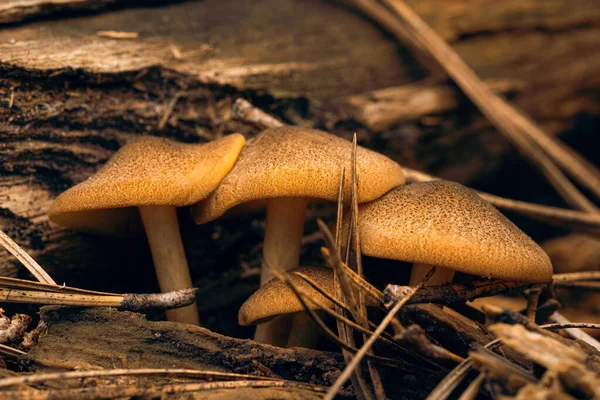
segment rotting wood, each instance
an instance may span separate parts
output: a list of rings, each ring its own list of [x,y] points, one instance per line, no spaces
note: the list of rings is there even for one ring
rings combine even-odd
[[[259,344],[253,341],[230,338],[196,326],[166,322],[148,322],[143,315],[106,308],[85,309],[48,306],[41,309],[41,317],[48,327],[48,334],[40,338],[39,343],[23,358],[35,362],[37,370],[60,368],[69,369],[77,367],[96,368],[174,368],[184,368],[263,375],[253,362],[255,360],[282,378],[318,384],[330,384],[343,368],[342,354],[321,352],[307,349],[285,349]]]

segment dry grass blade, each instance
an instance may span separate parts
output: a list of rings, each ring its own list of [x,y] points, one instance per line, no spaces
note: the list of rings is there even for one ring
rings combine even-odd
[[[281,269],[265,263],[264,265],[268,267],[276,278],[286,283],[294,293],[307,313],[309,314],[311,318],[327,336],[344,349],[354,353],[355,353],[359,350],[340,340],[327,326],[311,307],[306,302],[299,289],[289,277],[289,273]],[[368,356],[368,358],[388,366],[396,367],[402,363],[401,361],[375,356]],[[314,302],[312,298],[310,300]]]
[[[336,223],[335,251],[339,258],[341,253],[342,231],[342,225],[344,198],[345,174],[345,167],[342,166],[342,170],[338,192],[337,214]],[[358,373],[352,375],[350,379],[355,390],[357,398],[372,399],[373,395],[361,371],[356,372]],[[343,323],[340,319],[336,319],[336,326],[340,341],[351,347],[355,347],[355,342],[351,326]],[[334,268],[333,284],[334,282],[334,293],[337,300],[344,302],[344,298],[338,275]],[[351,353],[342,347],[342,352],[346,365],[351,361]],[[337,314],[346,316],[343,308],[336,303],[335,310]]]
[[[49,284],[57,284],[34,259],[16,243],[2,231],[0,229],[0,243],[4,247],[14,256],[18,259],[25,268],[41,282]]]
[[[352,286],[344,268],[338,253],[337,255],[335,251],[330,251],[333,267],[338,275],[339,281],[348,305],[355,320],[359,321],[361,320],[361,316],[358,304],[354,295],[354,291],[352,290]],[[327,226],[322,220],[318,219],[317,222],[320,229],[324,236],[327,248],[335,250],[335,242]]]
[[[356,164],[357,160],[357,136],[354,132],[352,144],[351,164],[352,180],[351,178],[352,189],[352,195],[351,212],[354,217],[350,226],[350,230],[348,237],[354,237],[356,267],[358,276],[362,278],[363,274],[362,260],[360,248],[360,235],[358,229],[358,186],[359,184]],[[381,378],[378,370],[368,360],[368,366],[369,372],[376,396],[378,400],[383,400],[387,399]],[[364,293],[359,290],[358,297],[358,306],[361,320],[357,320],[362,327],[366,329],[369,327]],[[363,340],[367,341],[367,336],[363,333]],[[372,350],[369,350],[369,354],[373,354]]]
[[[461,395],[458,400],[474,400],[476,399],[482,384],[485,379],[485,373],[481,372],[475,380],[474,379],[467,388]]]
[[[523,116],[505,101],[491,91],[453,50],[447,43],[443,40],[409,7],[402,0],[384,0],[398,18],[397,23],[402,25],[410,34],[409,39],[421,44],[433,56],[480,110],[508,140],[512,141],[514,145],[536,165],[567,203],[576,208],[587,211],[594,212],[599,211],[568,179],[554,163],[552,159],[538,146],[539,139],[531,136],[531,126],[527,126],[522,122]],[[587,180],[581,183],[587,186],[593,182]],[[402,40],[407,38],[397,37]]]
[[[82,289],[61,285],[51,284],[27,280],[8,277],[0,277],[0,287],[15,289],[23,289],[27,290],[30,289],[42,291],[66,293],[79,294],[100,295],[117,296],[120,294],[106,292],[102,292]]]
[[[3,344],[0,344],[0,353],[2,353],[6,355],[17,357],[24,355],[26,353],[22,351]]]
[[[371,336],[360,349],[358,353],[353,357],[352,362],[348,364],[340,376],[328,391],[325,400],[333,400],[344,384],[359,365],[361,360],[366,356],[368,351],[394,318],[401,308],[410,298],[415,293],[431,278],[435,271],[435,267],[433,267],[402,301],[398,302],[388,314],[384,318]]]
[[[342,235],[341,236],[342,224],[343,213],[344,193],[345,171],[345,166],[342,166],[340,176],[340,183],[338,191],[337,211],[336,216],[336,223],[335,240],[336,248],[340,250]]]
[[[356,289],[360,290],[365,294],[371,296],[375,300],[379,302],[383,302],[384,294],[365,280],[359,276],[351,269],[344,263],[342,262],[340,266],[344,271],[349,279]],[[335,272],[334,264],[334,260],[329,249],[322,246],[321,252],[326,261]]]

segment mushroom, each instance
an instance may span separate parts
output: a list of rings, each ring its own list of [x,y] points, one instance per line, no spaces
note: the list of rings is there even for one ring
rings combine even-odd
[[[181,239],[176,213],[176,207],[190,205],[208,196],[218,185],[235,163],[246,139],[240,134],[233,134],[206,144],[185,144],[158,137],[142,137],[122,147],[97,173],[58,196],[50,209],[49,218],[54,222],[72,229],[103,234],[124,236],[142,229],[140,218],[147,235],[160,288],[164,292],[192,287],[190,275]],[[166,312],[169,320],[199,325],[198,309],[194,305]]]
[[[247,299],[240,308],[238,316],[238,323],[243,326],[262,324],[278,316],[301,313],[306,311],[291,288],[284,282],[277,279],[273,279],[264,285]],[[333,309],[333,303],[326,298],[303,279],[300,275],[308,277],[329,295],[334,296],[333,279],[333,272],[330,268],[316,267],[300,267],[289,271],[289,276],[292,282],[310,297]],[[312,335],[306,326],[298,327],[294,326],[289,338],[288,343],[301,343],[306,347],[313,347],[311,343],[306,343],[305,336],[309,335],[312,339],[316,339],[317,335]],[[314,302],[306,301],[307,306],[314,310],[320,309]],[[376,306],[375,300],[366,296],[367,306]]]
[[[203,223],[216,219],[235,206],[257,200],[267,200],[266,223],[263,251],[264,262],[261,274],[261,284],[268,282],[272,276],[264,264],[275,265],[287,271],[298,266],[300,246],[307,205],[311,199],[336,201],[339,187],[339,173],[342,166],[350,170],[351,152],[351,142],[322,131],[296,127],[280,127],[263,131],[257,138],[248,141],[234,167],[215,192],[202,202],[193,207],[195,223]],[[358,202],[374,200],[394,187],[403,184],[405,180],[402,168],[396,163],[383,155],[358,146],[357,151],[357,169],[361,182],[358,193]],[[277,332],[277,325],[274,321],[257,327],[255,340],[271,344],[282,344],[286,333]],[[349,181],[345,186],[345,193],[349,195],[351,187]]]
[[[406,261],[414,263],[410,284],[415,285],[433,265],[437,271],[428,284],[440,284],[451,280],[455,271],[492,278],[536,282],[549,282],[552,277],[552,265],[546,253],[532,240],[497,210],[471,190],[459,184],[440,180],[431,182],[410,184],[396,188],[377,200],[359,206],[358,228],[360,236],[362,253],[374,257]]]

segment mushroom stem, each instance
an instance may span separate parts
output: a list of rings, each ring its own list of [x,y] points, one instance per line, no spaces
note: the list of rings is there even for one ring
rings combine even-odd
[[[304,198],[278,198],[267,201],[267,214],[263,252],[263,263],[261,271],[261,286],[273,278],[273,276],[265,265],[275,266],[286,271],[298,267],[301,242],[308,199]],[[287,340],[290,316],[281,316],[257,326],[254,339],[259,342],[273,345],[284,346]]]
[[[431,286],[440,285],[446,283],[451,282],[454,276],[455,271],[451,269],[443,267],[437,267],[435,272],[433,276],[429,279],[425,286]],[[426,264],[414,263],[412,269],[409,281],[409,286],[414,286],[419,283],[432,267],[431,265]]]
[[[313,321],[308,313],[304,311],[291,314],[292,321],[291,330],[285,347],[290,348],[294,347],[315,348],[318,342],[320,335],[320,329]]]
[[[161,292],[168,292],[192,287],[192,283],[180,233],[175,206],[140,206],[139,211],[143,222],[150,247]],[[168,320],[189,324],[200,325],[196,303],[177,309],[166,311]]]

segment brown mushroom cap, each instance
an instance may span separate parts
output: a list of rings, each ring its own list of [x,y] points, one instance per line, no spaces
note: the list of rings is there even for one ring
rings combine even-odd
[[[363,254],[371,256],[449,268],[460,272],[493,278],[538,282],[548,282],[552,276],[552,265],[546,253],[530,238],[492,206],[481,198],[473,191],[459,184],[440,180],[431,182],[410,184],[396,188],[377,200],[361,205],[359,209],[359,229]]]
[[[305,310],[292,290],[284,282],[277,279],[272,279],[253,294],[246,300],[239,310],[238,319],[240,325],[244,326],[263,323],[279,315],[299,312]],[[316,283],[328,294],[333,295],[333,272],[330,268],[314,267],[299,267],[288,272],[293,283],[303,289],[306,293],[332,308],[333,304],[298,275],[300,274],[306,276]],[[372,298],[366,297],[367,305],[371,306],[375,305]],[[314,303],[307,301],[307,304],[313,309],[319,309]]]
[[[197,223],[204,223],[218,218],[231,208],[237,205],[256,200],[286,197],[298,197],[320,199],[332,201],[337,200],[341,167],[346,165],[346,171],[350,170],[352,144],[348,141],[322,131],[296,127],[282,127],[263,131],[258,137],[249,141],[242,151],[236,164],[214,193],[202,202],[194,206],[194,218]],[[399,165],[385,156],[361,147],[357,147],[357,172],[361,183],[359,187],[359,202],[370,201],[380,196],[392,188],[405,182],[403,171]],[[346,194],[350,193],[350,179],[346,183]]]
[[[104,233],[115,233],[122,230],[124,223],[138,222],[137,210],[128,207],[156,205],[185,206],[201,200],[211,193],[231,169],[245,143],[244,137],[240,134],[231,134],[221,139],[205,144],[185,144],[158,137],[142,137],[124,146],[95,174],[81,183],[59,195],[53,204],[49,214],[51,220],[61,225],[74,229]]]

